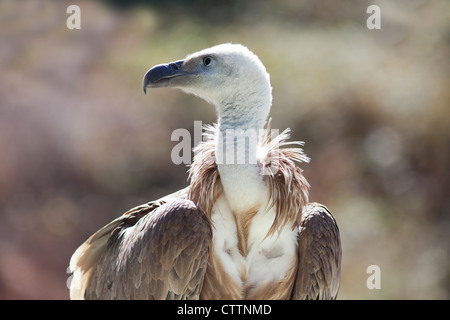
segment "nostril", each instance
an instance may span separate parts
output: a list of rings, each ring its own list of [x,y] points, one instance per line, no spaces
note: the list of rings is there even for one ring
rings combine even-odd
[[[177,65],[175,63],[171,63],[170,66],[173,70],[178,70],[179,69]]]

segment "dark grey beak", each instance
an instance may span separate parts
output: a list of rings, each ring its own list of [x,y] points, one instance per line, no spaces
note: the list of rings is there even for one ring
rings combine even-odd
[[[146,88],[150,87],[153,88],[162,87],[166,87],[170,84],[170,79],[179,76],[186,75],[187,73],[183,71],[182,66],[184,60],[174,62],[167,64],[163,64],[157,65],[148,70],[145,75],[143,79],[143,90],[146,94]]]

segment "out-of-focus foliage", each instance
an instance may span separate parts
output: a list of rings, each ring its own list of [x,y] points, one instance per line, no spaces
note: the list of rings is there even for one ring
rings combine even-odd
[[[305,151],[313,160],[302,168],[311,185],[311,200],[325,203],[334,213],[340,226],[343,246],[343,260],[340,299],[450,299],[449,233],[450,229],[450,90],[450,4],[447,0],[349,1],[320,0],[310,1],[102,1],[74,1],[81,9],[81,30],[66,29],[68,1],[4,1],[0,5],[0,298],[68,299],[66,270],[71,254],[88,236],[132,206],[155,199],[187,185],[187,167],[174,165],[169,156],[175,143],[170,140],[172,131],[179,128],[193,129],[195,119],[209,124],[216,120],[213,108],[197,98],[169,89],[150,90],[146,96],[142,93],[141,80],[146,70],[153,65],[182,58],[189,53],[223,42],[243,43],[258,55],[271,75],[274,98],[272,113],[274,129],[292,128],[292,139],[305,140]],[[366,9],[372,3],[381,7],[381,30],[368,30]],[[377,264],[381,270],[381,290],[368,290],[366,268]]]

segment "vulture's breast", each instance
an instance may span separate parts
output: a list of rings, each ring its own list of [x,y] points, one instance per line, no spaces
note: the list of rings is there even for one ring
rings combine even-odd
[[[211,217],[213,224],[213,244],[209,259],[209,263],[201,295],[201,299],[285,299],[289,298],[296,272],[297,258],[296,250],[297,246],[297,230],[287,225],[273,235],[267,236],[275,217],[275,211],[272,209],[268,211],[262,207],[249,208],[246,212],[233,212],[223,194],[217,201],[213,208]]]

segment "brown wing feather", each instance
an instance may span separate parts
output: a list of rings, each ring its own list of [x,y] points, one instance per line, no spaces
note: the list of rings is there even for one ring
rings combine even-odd
[[[91,299],[198,299],[205,273],[212,236],[211,226],[208,218],[190,201],[185,198],[188,192],[181,192],[132,209],[97,232],[78,249],[71,260],[71,267],[74,272],[74,280],[78,279],[71,287],[71,297]],[[76,288],[81,282],[84,286]]]
[[[341,257],[342,253],[339,230],[336,222],[332,214],[325,206],[315,203],[310,203],[304,208],[299,233],[298,256],[298,268],[296,281],[292,293],[292,299],[335,299],[338,293],[340,280]]]

